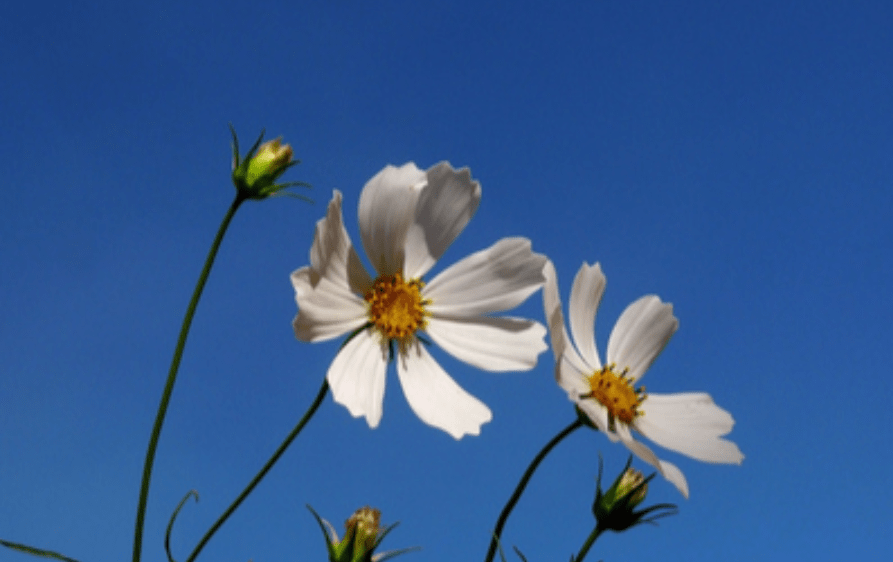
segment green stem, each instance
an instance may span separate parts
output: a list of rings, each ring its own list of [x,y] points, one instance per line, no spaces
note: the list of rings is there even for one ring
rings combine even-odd
[[[604,530],[604,529],[597,525],[596,526],[588,537],[586,541],[581,548],[577,556],[574,560],[574,562],[582,562],[593,544]]]
[[[144,466],[135,526],[133,552],[133,562],[139,562],[141,557],[143,531],[148,495],[154,460],[161,431],[176,379],[183,352],[194,314],[223,238],[228,227],[237,210],[246,199],[238,192],[222,221],[209,251],[186,312],[172,360],[168,376],[149,441]]]
[[[325,379],[314,401],[297,424],[268,461],[237,498],[217,520],[200,541],[188,558],[185,562],[193,562],[207,543],[228,518],[232,515],[243,501],[261,481],[298,435],[320,406],[329,389],[328,383]]]
[[[566,437],[576,430],[584,425],[578,418],[549,441],[533,460],[523,475],[512,495],[504,507],[498,519],[485,560],[485,562],[492,562],[497,550],[502,531],[509,516],[525,489],[527,484],[540,463],[552,449]]]

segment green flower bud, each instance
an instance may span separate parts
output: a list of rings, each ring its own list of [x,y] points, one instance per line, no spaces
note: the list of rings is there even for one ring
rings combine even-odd
[[[288,145],[281,145],[281,137],[267,142],[260,146],[256,154],[249,160],[246,176],[246,180],[248,184],[252,185],[256,183],[265,176],[278,177],[288,166],[292,160],[293,154],[292,148]]]
[[[377,539],[380,532],[380,511],[367,506],[357,510],[345,523],[346,531],[345,540],[352,538],[354,556],[350,562],[358,562],[371,559],[372,552],[377,544]]]
[[[279,177],[290,167],[300,162],[293,159],[293,150],[289,145],[281,143],[281,137],[261,144],[263,132],[244,158],[240,157],[238,149],[238,140],[234,131],[231,126],[233,138],[233,165],[232,180],[239,194],[246,199],[263,199],[277,194],[285,188],[298,185],[310,187],[302,182],[276,183]]]
[[[609,511],[621,501],[625,501],[630,508],[634,508],[644,500],[647,493],[647,483],[643,474],[634,468],[627,468],[615,481],[602,498],[603,509]]]
[[[622,531],[641,523],[650,523],[660,517],[675,514],[677,506],[670,504],[660,504],[638,511],[634,510],[646,499],[648,482],[654,478],[655,474],[646,477],[639,471],[631,468],[632,457],[630,457],[621,473],[607,491],[603,492],[601,488],[602,463],[600,458],[596,495],[593,507],[593,511],[599,527],[606,530]],[[660,510],[660,512],[645,519],[648,515]]]
[[[316,519],[325,537],[329,559],[329,562],[382,562],[403,553],[414,549],[410,548],[376,554],[374,552],[387,534],[397,525],[395,524],[382,529],[380,523],[380,511],[367,506],[359,509],[345,522],[345,536],[340,539],[331,524],[316,513],[311,507],[307,506]]]

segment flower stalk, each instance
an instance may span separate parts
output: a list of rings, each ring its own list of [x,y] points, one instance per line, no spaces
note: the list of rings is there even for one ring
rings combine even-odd
[[[321,404],[329,389],[328,381],[324,380],[316,397],[306,412],[267,462],[241,493],[205,534],[185,562],[193,562],[207,543],[217,531],[236,510],[247,497],[262,480],[284,453],[315,413]]]
[[[524,491],[529,481],[540,464],[549,453],[556,446],[566,437],[585,424],[578,418],[549,441],[535,457],[522,476],[514,491],[504,507],[497,521],[484,562],[492,562],[496,554],[502,532],[508,518]]]
[[[246,198],[240,191],[236,196],[226,213],[219,227],[206,259],[184,317],[163,392],[150,437],[143,470],[135,525],[133,549],[133,562],[140,562],[144,524],[149,489],[156,452],[162,428],[171,397],[190,328],[197,306],[224,236],[233,217]]]
[[[150,436],[143,469],[135,524],[133,548],[133,562],[139,562],[141,558],[143,534],[148,495],[157,447],[194,315],[223,239],[236,212],[247,199],[262,199],[277,194],[282,190],[293,185],[308,185],[301,182],[277,184],[276,180],[290,167],[299,163],[292,158],[292,150],[288,145],[282,146],[279,139],[260,145],[263,137],[263,132],[244,158],[240,158],[238,150],[238,140],[234,129],[230,126],[233,138],[233,165],[232,180],[236,189],[236,195],[223,218],[210,248],[183,319],[167,378]]]

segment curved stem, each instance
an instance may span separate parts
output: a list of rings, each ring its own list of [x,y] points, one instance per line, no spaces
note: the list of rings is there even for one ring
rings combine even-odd
[[[552,449],[566,437],[576,430],[584,425],[580,419],[577,419],[549,441],[533,460],[523,475],[512,495],[504,507],[498,519],[485,560],[485,562],[492,562],[496,552],[503,528],[511,512],[520,498],[525,489],[527,484],[540,463]]]
[[[593,544],[604,530],[597,524],[581,548],[577,556],[573,562],[582,562]]]
[[[154,460],[162,427],[173,390],[186,341],[194,314],[223,238],[232,219],[239,207],[246,199],[238,192],[219,227],[206,259],[189,304],[183,321],[167,378],[148,445],[144,465],[135,525],[133,549],[133,562],[139,562],[141,557],[143,531],[148,495]]]
[[[185,562],[193,562],[207,543],[228,518],[232,515],[243,501],[261,481],[298,435],[320,406],[329,388],[328,383],[325,379],[314,401],[297,424],[263,467],[231,505],[227,509],[207,532]]]

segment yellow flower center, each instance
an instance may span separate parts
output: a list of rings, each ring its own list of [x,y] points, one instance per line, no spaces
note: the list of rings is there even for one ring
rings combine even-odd
[[[646,398],[645,388],[641,386],[637,389],[633,387],[634,381],[627,376],[628,368],[616,373],[616,365],[612,363],[597,371],[588,377],[590,393],[585,396],[593,398],[607,408],[609,415],[609,420],[613,426],[613,420],[618,419],[627,424],[631,423],[637,417],[644,414],[637,409]]]
[[[424,284],[420,279],[405,281],[400,272],[393,275],[383,275],[378,277],[364,297],[368,305],[369,320],[387,340],[396,340],[403,345],[409,344],[416,331],[425,328],[427,312],[425,308],[431,301],[422,298],[421,291]]]

